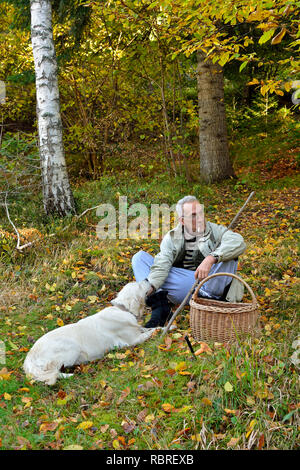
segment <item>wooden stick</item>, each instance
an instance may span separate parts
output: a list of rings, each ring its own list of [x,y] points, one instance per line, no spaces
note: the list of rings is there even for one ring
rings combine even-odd
[[[6,191],[5,200],[5,206],[7,217],[9,221],[16,233],[17,237],[17,244],[16,248],[19,252],[26,248],[31,246],[35,243],[41,240],[42,239],[38,238],[34,240],[23,245],[20,244],[20,236],[19,232],[14,224],[11,219],[10,216],[7,203],[7,193]],[[74,219],[78,219],[85,215],[88,212],[92,210],[96,209],[101,206],[99,205],[89,208],[84,211],[79,215],[75,215],[71,223],[66,226],[60,230],[54,233],[48,235],[44,238],[48,238],[53,237],[63,232],[69,228],[72,224],[74,221]]]
[[[197,279],[187,294],[182,302],[173,314],[162,334],[161,336],[163,337],[166,335],[170,328],[174,320],[178,314],[184,307],[188,299],[194,290],[198,283],[199,283],[200,279]],[[230,224],[223,233],[220,238],[215,248],[213,249],[216,249],[220,244],[223,236],[227,231],[231,229],[236,222],[247,205],[255,193],[253,190],[242,207],[236,215]]]

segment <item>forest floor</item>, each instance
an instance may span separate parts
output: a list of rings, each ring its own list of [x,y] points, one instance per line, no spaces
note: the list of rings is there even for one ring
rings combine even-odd
[[[238,337],[232,344],[210,341],[200,343],[192,338],[188,306],[176,318],[177,328],[162,339],[159,334],[140,346],[111,351],[98,361],[76,367],[73,378],[60,380],[52,387],[26,379],[22,366],[26,354],[37,339],[46,332],[95,313],[106,306],[126,282],[133,280],[131,257],[141,248],[153,254],[159,252],[159,240],[150,238],[135,240],[129,238],[101,240],[96,237],[97,216],[92,211],[76,221],[44,220],[35,211],[36,199],[23,206],[11,206],[17,226],[24,229],[24,241],[41,235],[41,243],[36,243],[21,254],[14,249],[16,242],[3,210],[2,234],[7,233],[0,269],[1,288],[0,299],[0,327],[2,343],[2,362],[0,366],[0,445],[2,449],[152,449],[233,449],[292,450],[299,446],[299,367],[292,362],[293,345],[299,334],[299,263],[297,248],[299,237],[299,172],[296,159],[300,149],[290,143],[279,151],[260,139],[252,143],[241,139],[234,146],[236,179],[212,185],[189,183],[182,177],[173,178],[163,173],[144,175],[130,174],[116,178],[105,176],[94,182],[76,183],[74,190],[79,213],[102,201],[111,203],[118,208],[119,195],[126,195],[130,205],[136,202],[172,204],[185,194],[194,194],[204,203],[207,219],[227,226],[253,189],[256,193],[235,229],[242,234],[247,244],[247,251],[240,257],[238,274],[252,287],[259,305],[261,332],[259,336]],[[187,334],[195,350],[199,353],[194,361],[184,339]],[[245,158],[250,151],[253,159]],[[63,233],[61,228],[71,223]],[[57,231],[57,236],[46,236]]]

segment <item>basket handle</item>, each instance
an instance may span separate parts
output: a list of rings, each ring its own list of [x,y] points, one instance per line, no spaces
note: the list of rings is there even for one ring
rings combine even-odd
[[[215,273],[208,276],[199,283],[194,292],[193,297],[194,298],[195,297],[196,298],[198,291],[202,286],[202,285],[210,279],[214,277],[221,276],[230,276],[238,280],[246,287],[250,294],[252,298],[253,304],[258,304],[255,296],[252,289],[251,288],[243,279],[236,275],[232,273]]]

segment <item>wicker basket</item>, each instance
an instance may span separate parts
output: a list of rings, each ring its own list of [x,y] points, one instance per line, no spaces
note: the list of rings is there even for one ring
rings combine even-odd
[[[216,273],[207,277],[198,284],[190,301],[190,325],[193,337],[199,341],[209,341],[226,342],[233,341],[239,338],[241,334],[249,333],[258,335],[260,330],[258,319],[258,304],[252,290],[246,282],[235,274],[227,273]],[[205,282],[214,277],[225,275],[238,279],[248,290],[252,298],[252,303],[232,303],[198,297],[198,291]]]

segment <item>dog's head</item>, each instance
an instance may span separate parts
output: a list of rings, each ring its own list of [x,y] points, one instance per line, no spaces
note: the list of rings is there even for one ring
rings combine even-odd
[[[150,287],[148,281],[144,280],[139,282],[131,282],[125,285],[114,300],[111,301],[112,305],[116,305],[121,304],[129,311],[139,319],[141,318],[144,312],[146,295]]]

